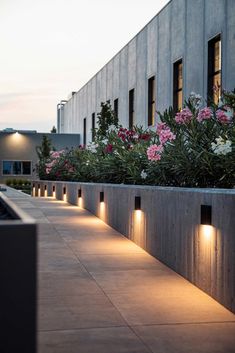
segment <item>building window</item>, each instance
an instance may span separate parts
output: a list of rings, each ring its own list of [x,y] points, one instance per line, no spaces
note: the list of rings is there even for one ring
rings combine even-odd
[[[2,174],[5,175],[31,175],[31,161],[3,161],[2,164]]]
[[[86,118],[84,118],[83,121],[83,145],[86,146]]]
[[[134,120],[134,89],[133,89],[129,91],[129,129],[133,128]]]
[[[183,64],[182,59],[174,63],[173,72],[173,108],[174,112],[176,112],[182,109],[183,103]]]
[[[94,142],[95,136],[95,113],[92,113],[92,142]]]
[[[155,78],[153,75],[148,81],[148,126],[153,126],[155,121],[155,109],[156,111],[155,104]]]
[[[219,98],[221,94],[221,39],[220,35],[214,38],[208,42],[208,88],[207,92],[208,100],[213,102],[217,104],[219,100]]]
[[[114,113],[117,118],[118,118],[118,98],[114,100]]]

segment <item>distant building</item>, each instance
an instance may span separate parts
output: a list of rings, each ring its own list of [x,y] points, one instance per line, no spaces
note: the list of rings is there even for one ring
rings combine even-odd
[[[95,126],[97,114],[100,110],[100,105],[102,101],[110,100],[121,124],[126,127],[131,127],[137,123],[145,128],[153,126],[156,122],[156,111],[163,111],[171,105],[175,111],[181,108],[184,100],[193,91],[202,95],[206,99],[209,95],[216,101],[217,97],[213,94],[213,86],[217,85],[230,91],[235,85],[235,0],[172,0],[123,48],[83,87],[66,101],[62,101],[58,107],[58,132],[76,132],[82,135],[81,143],[92,141],[91,129]]]
[[[30,180],[36,178],[36,165],[38,158],[36,151],[36,147],[41,145],[43,135],[45,135],[51,140],[52,146],[58,150],[75,147],[79,146],[80,138],[78,134],[60,134],[38,133],[35,131],[19,130],[19,131],[12,129],[6,129],[0,132],[0,182],[4,182],[8,179],[17,178]]]

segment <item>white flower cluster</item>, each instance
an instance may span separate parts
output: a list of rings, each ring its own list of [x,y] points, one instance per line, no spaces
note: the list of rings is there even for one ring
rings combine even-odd
[[[108,128],[108,132],[116,131],[116,129],[117,129],[115,125],[110,125]]]
[[[196,92],[191,92],[189,97],[189,101],[193,104],[194,104],[197,109],[202,105],[202,100],[203,100],[201,95],[194,93]]]
[[[98,145],[94,143],[91,143],[91,144],[87,146],[87,149],[91,151],[92,153],[96,153],[97,151],[97,149]]]
[[[147,178],[147,174],[143,169],[140,175],[142,179],[146,179]]]
[[[232,152],[232,142],[229,140],[225,140],[221,137],[217,137],[219,138],[216,138],[216,143],[211,143],[212,149],[215,154],[220,155],[225,155],[231,152]]]

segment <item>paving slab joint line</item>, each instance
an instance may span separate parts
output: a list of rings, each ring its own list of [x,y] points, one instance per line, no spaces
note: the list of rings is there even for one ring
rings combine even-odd
[[[46,332],[58,332],[75,331],[73,330],[77,331],[97,329],[106,329],[111,328],[109,329],[116,328],[127,328],[127,325],[116,325],[112,326],[101,326],[95,327],[97,326],[87,327],[77,327],[66,329],[52,329],[44,330],[42,329],[37,332],[41,332],[45,333]]]
[[[133,327],[137,327],[144,326],[148,327],[157,326],[173,326],[190,325],[205,325],[228,324],[235,324],[235,320],[231,321],[227,320],[229,321],[216,321],[198,322],[177,322],[167,323],[163,323],[139,324],[134,324],[130,326]]]

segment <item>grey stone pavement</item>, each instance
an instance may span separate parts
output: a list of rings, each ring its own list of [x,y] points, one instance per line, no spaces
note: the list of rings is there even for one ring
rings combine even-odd
[[[49,198],[32,198],[19,192],[8,189],[6,194],[19,206],[39,222],[39,239],[38,286],[39,290],[38,311],[38,339],[39,353],[207,353],[235,353],[235,316],[207,295],[100,220],[86,210]]]

